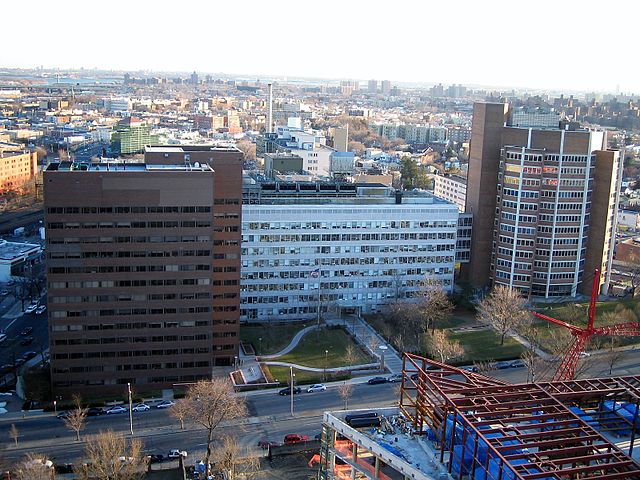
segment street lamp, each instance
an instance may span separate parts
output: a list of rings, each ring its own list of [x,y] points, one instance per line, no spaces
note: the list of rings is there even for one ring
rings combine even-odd
[[[133,431],[132,410],[132,395],[130,383],[127,383],[128,393],[129,407],[129,411],[130,431],[131,435],[133,435]]]
[[[380,367],[383,372],[385,367],[384,364],[384,358],[385,352],[388,348],[388,347],[384,345],[380,345],[379,348],[381,350],[380,361]]]
[[[258,354],[261,355],[262,353],[262,337],[259,337],[259,350]]]
[[[294,367],[290,366],[290,385],[291,389],[290,394],[291,399],[290,404],[290,408],[291,416],[295,415],[294,414],[294,379],[295,375],[293,372],[293,368]]]
[[[53,401],[54,409],[54,413],[57,413],[57,400],[55,400]]]
[[[325,357],[324,368],[323,381],[326,381],[326,376],[328,364],[327,358],[328,354],[328,350],[325,350]]]

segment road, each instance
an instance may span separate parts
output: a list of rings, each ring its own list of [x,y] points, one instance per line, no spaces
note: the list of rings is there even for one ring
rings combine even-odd
[[[33,313],[29,314],[25,313],[14,319],[10,318],[4,318],[4,316],[11,307],[7,305],[12,303],[14,299],[10,298],[4,300],[0,309],[0,330],[7,335],[7,339],[0,344],[0,373],[10,373],[11,367],[17,359],[22,358],[23,354],[28,351],[36,352],[38,354],[48,349],[48,336],[47,315],[46,311],[40,314]],[[28,327],[32,327],[32,332],[27,335],[20,335]],[[26,345],[20,343],[26,343],[27,338],[33,339],[30,344]],[[28,306],[27,301],[24,306]]]
[[[325,392],[305,393],[294,396],[294,418],[290,414],[290,397],[277,395],[277,390],[254,392],[246,395],[250,416],[242,425],[236,424],[220,429],[220,433],[236,433],[241,444],[256,449],[257,441],[263,438],[280,442],[287,433],[299,433],[312,437],[320,432],[323,411],[342,409],[344,404],[337,391],[337,385],[332,385]],[[9,437],[5,436],[6,448],[3,453],[8,460],[18,459],[28,452],[44,452],[57,463],[76,462],[83,457],[83,443],[75,441],[73,433],[65,427],[63,422],[51,413],[24,418],[0,418],[0,431],[8,432],[12,424],[16,425],[20,435],[18,447],[13,446]],[[136,436],[142,439],[147,452],[166,454],[172,447],[189,451],[189,461],[200,458],[206,447],[204,443],[205,432],[197,429],[180,430],[178,421],[172,419],[168,410],[151,409],[147,412],[134,413],[133,427]],[[355,384],[348,408],[373,408],[394,405],[398,398],[398,384],[370,385],[366,384]],[[90,417],[82,436],[108,429],[124,433],[129,431],[128,415],[121,414],[112,416]],[[634,349],[625,352],[614,370],[614,375],[630,375],[640,373],[640,357]],[[526,368],[510,368],[491,372],[495,377],[514,383],[526,382]],[[592,371],[594,375],[608,375],[608,368],[600,354],[593,354],[589,360],[594,364]]]
[[[91,160],[91,158],[103,155],[103,149],[108,149],[109,145],[105,143],[90,143],[76,149],[73,154],[77,161],[87,161]]]

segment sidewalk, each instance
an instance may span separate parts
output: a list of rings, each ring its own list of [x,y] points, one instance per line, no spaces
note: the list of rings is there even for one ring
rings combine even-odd
[[[350,333],[351,333],[356,341],[360,345],[375,358],[380,359],[384,354],[384,364],[387,370],[393,374],[402,372],[402,356],[380,335],[368,324],[361,318],[352,317],[348,319],[326,319],[327,325],[341,325]]]

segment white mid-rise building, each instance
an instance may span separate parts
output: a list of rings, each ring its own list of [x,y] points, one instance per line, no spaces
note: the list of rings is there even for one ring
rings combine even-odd
[[[464,212],[465,208],[466,192],[467,187],[466,183],[466,179],[453,175],[434,175],[434,195],[457,205],[460,212]]]
[[[416,296],[426,278],[440,282],[446,290],[451,291],[453,283],[458,215],[457,206],[427,194],[402,195],[387,187],[377,184],[289,183],[285,185],[270,184],[263,189],[255,203],[243,205],[241,289],[241,320],[248,321],[316,319],[319,312],[372,312],[397,299],[410,299]]]

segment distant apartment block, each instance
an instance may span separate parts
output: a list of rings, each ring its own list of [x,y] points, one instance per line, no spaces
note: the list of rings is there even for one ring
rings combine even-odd
[[[434,195],[457,205],[460,212],[464,212],[465,208],[465,204],[467,187],[465,178],[454,175],[434,175]]]
[[[442,127],[425,125],[401,124],[369,124],[369,130],[373,133],[387,138],[391,141],[400,138],[404,139],[407,143],[427,144],[425,143],[441,143],[447,140],[448,131],[446,127]]]
[[[52,383],[55,394],[69,398],[72,393],[102,394],[120,392],[130,383],[137,392],[169,388],[178,383],[191,382],[221,374],[220,368],[230,366],[238,352],[242,154],[239,150],[181,146],[147,148],[144,163],[53,163],[45,171],[45,210]]]
[[[383,80],[381,83],[381,92],[383,95],[387,95],[390,94],[392,87],[391,82],[388,80]]]
[[[477,103],[474,109],[467,189],[466,211],[474,215],[471,256],[468,273],[471,284],[477,287],[498,284],[519,288],[523,293],[541,297],[572,296],[590,291],[593,272],[597,268],[601,271],[604,293],[608,290],[609,270],[614,248],[616,213],[621,177],[619,152],[606,150],[606,132],[582,129],[573,124],[550,126],[546,116],[537,125],[534,117],[527,127],[512,126],[509,105],[500,103]]]
[[[368,87],[367,89],[369,93],[377,93],[378,89],[378,84],[377,80],[369,80],[367,85]]]
[[[345,311],[372,312],[397,299],[413,299],[424,281],[429,278],[439,281],[448,292],[452,290],[459,209],[454,205],[429,195],[404,195],[382,185],[301,182],[297,183],[279,182],[252,186],[260,190],[253,195],[253,202],[243,204],[241,319],[249,321],[316,319],[319,313]]]
[[[158,144],[158,136],[151,133],[151,125],[144,121],[134,117],[126,117],[117,123],[111,136],[111,143],[110,147],[113,155],[124,155],[128,154],[143,153],[145,145]]]
[[[111,97],[103,99],[104,106],[107,111],[114,113],[127,113],[131,110],[132,106],[132,102],[130,98],[126,97]]]
[[[0,145],[0,193],[22,189],[25,183],[32,179],[37,173],[37,153],[11,147],[3,148]]]

